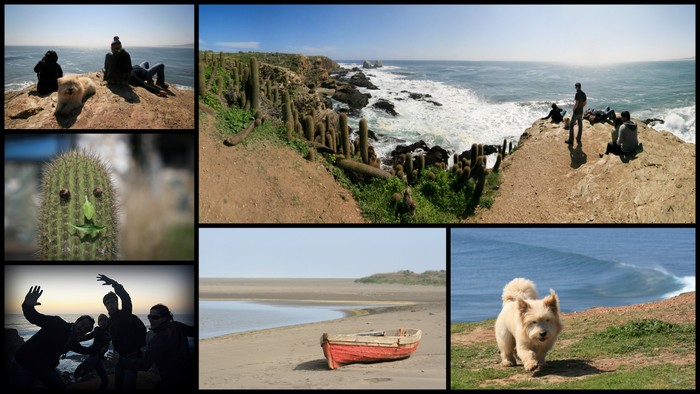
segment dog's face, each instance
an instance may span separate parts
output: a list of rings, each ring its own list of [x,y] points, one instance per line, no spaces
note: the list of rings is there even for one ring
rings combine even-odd
[[[79,82],[73,78],[69,78],[63,77],[57,80],[59,88],[59,93],[66,96],[71,96],[81,91],[82,87]]]
[[[543,343],[551,340],[555,340],[561,330],[562,325],[559,318],[559,301],[555,292],[550,289],[550,295],[541,300],[525,300],[518,297],[518,310],[521,323],[525,336],[535,343],[539,342]]]

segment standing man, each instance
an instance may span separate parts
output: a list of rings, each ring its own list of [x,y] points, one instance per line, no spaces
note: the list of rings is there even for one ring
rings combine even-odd
[[[105,285],[111,285],[115,291],[106,294],[103,298],[103,302],[109,314],[109,333],[112,340],[114,350],[120,354],[123,358],[140,358],[142,354],[141,347],[145,345],[145,338],[146,332],[145,325],[138,326],[132,317],[133,309],[131,298],[122,285],[118,283],[114,280],[102,274],[98,274],[97,281],[103,281]],[[136,388],[137,370],[128,369],[118,365],[115,368],[115,389],[132,390]],[[118,296],[122,302],[122,309],[118,308]]]
[[[578,133],[576,138],[577,142],[581,143],[582,131],[582,120],[584,107],[586,106],[586,95],[581,89],[581,83],[576,81],[575,86],[576,90],[574,106],[573,107],[573,113],[569,128],[569,138],[564,142],[568,144],[573,144],[573,134],[574,124],[578,121]]]

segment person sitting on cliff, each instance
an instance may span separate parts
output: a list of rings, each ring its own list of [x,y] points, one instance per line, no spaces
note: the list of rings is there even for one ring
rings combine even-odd
[[[139,65],[134,65],[131,70],[130,79],[130,83],[135,86],[139,86],[149,90],[149,91],[162,97],[167,97],[167,93],[164,89],[168,87],[164,80],[164,65],[161,63],[157,64],[149,68],[149,64],[146,60]],[[157,77],[156,86],[153,85],[152,79],[155,74]]]
[[[551,117],[553,123],[557,124],[563,121],[563,117],[566,113],[566,111],[557,106],[555,102],[552,105],[552,109],[546,117],[540,118],[542,120],[546,120],[550,118]]]
[[[606,155],[610,153],[621,156],[636,152],[639,146],[637,126],[635,122],[631,121],[631,117],[629,111],[623,111],[621,114],[621,118],[622,124],[619,128],[619,130],[616,143],[608,142],[605,153]],[[603,154],[602,153],[598,155],[602,158]]]
[[[114,36],[113,41],[111,44],[111,52],[106,54],[104,69],[104,79],[109,84],[128,85],[132,66],[131,58],[128,52],[124,50],[118,36]]]
[[[49,49],[33,69],[37,74],[38,79],[37,90],[39,94],[47,94],[58,91],[58,85],[57,80],[64,75],[61,67],[57,62],[58,57],[56,52]]]

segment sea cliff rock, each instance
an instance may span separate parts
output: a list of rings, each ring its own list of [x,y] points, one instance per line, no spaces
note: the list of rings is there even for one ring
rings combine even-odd
[[[46,95],[38,95],[35,84],[21,91],[6,93],[4,109],[5,120],[4,125],[5,129],[185,129],[194,129],[194,91],[179,90],[170,85],[166,90],[168,97],[160,97],[141,87],[107,85],[99,71],[80,75],[89,78],[96,84],[96,93],[85,101],[82,108],[67,116],[54,116],[57,100],[57,92]]]
[[[600,157],[611,138],[612,125],[605,123],[591,124],[584,120],[583,136],[581,144],[568,145],[564,143],[568,135],[568,130],[557,124],[539,119],[522,134],[516,151],[507,155],[501,166],[502,181],[491,209],[479,208],[470,222],[483,223],[696,223],[696,145],[685,142],[669,132],[656,130],[633,118],[638,127],[638,138],[644,149],[635,155],[621,157],[610,154]]]

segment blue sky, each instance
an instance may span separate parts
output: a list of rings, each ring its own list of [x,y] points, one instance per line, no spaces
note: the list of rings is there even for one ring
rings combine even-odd
[[[407,269],[419,273],[429,270],[446,270],[446,230],[442,228],[433,229],[413,228],[364,228],[203,228],[199,230],[199,277],[264,278],[358,278],[378,273],[394,272]]]
[[[135,313],[140,314],[148,313],[151,306],[160,303],[168,306],[175,315],[194,313],[195,291],[194,267],[190,265],[138,265],[131,264],[118,266],[102,265],[52,265],[48,266],[34,265],[5,265],[4,278],[5,313],[21,313],[21,305],[27,293],[32,286],[40,286],[43,292],[38,301],[42,304],[36,309],[47,315],[74,314],[94,314],[106,312],[101,298],[113,289],[97,279],[97,274],[103,274],[123,285],[132,299]]]
[[[139,46],[165,46],[195,44],[194,23],[194,5],[5,5],[5,45],[28,45],[90,47],[109,47],[115,35],[119,36],[124,48]]]
[[[548,61],[585,64],[676,59],[695,57],[695,5],[689,5],[558,5],[284,5],[201,5],[199,13],[199,48],[229,52],[250,51],[293,53],[327,56],[334,60],[449,60]]]

